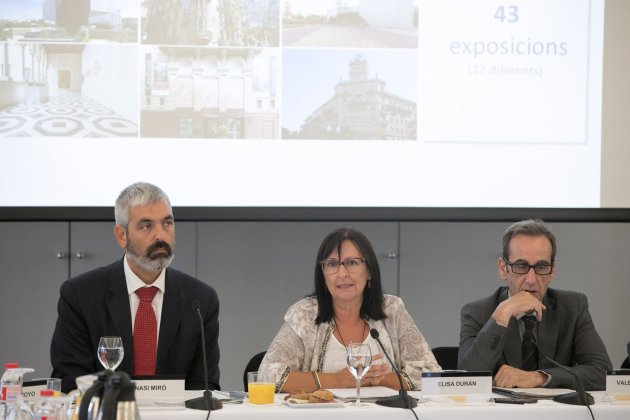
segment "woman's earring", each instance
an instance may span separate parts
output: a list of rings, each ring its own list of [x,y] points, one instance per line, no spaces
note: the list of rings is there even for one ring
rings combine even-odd
[[[367,283],[367,287],[370,288],[371,288],[371,279],[368,278]]]

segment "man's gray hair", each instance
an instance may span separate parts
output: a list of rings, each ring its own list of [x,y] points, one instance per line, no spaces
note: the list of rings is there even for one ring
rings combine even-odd
[[[152,184],[141,182],[137,182],[125,188],[119,195],[115,204],[115,223],[126,229],[128,228],[129,218],[129,209],[134,206],[141,206],[165,201],[170,209],[171,207],[170,200],[163,190]]]
[[[505,230],[502,240],[502,252],[504,260],[509,260],[509,243],[516,235],[537,236],[543,236],[547,237],[551,244],[552,249],[551,258],[551,264],[554,264],[557,250],[556,245],[556,240],[555,236],[551,231],[548,225],[543,221],[539,219],[527,219],[514,223]]]

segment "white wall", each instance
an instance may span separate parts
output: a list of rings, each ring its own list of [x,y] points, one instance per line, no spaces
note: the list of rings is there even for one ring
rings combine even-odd
[[[627,161],[630,156],[630,85],[629,81],[630,57],[630,26],[628,22],[630,15],[630,1],[624,0],[607,0],[605,6],[604,61],[603,76],[603,105],[602,138],[601,207],[630,207],[630,166]]]
[[[138,125],[138,97],[139,93],[138,78],[138,45],[97,45],[87,44],[83,50],[81,71],[83,77],[82,94],[103,104]]]
[[[25,95],[26,83],[8,82],[4,81],[0,81],[0,109],[14,105],[22,101]]]
[[[71,72],[70,89],[71,90],[77,93],[81,91],[81,59],[80,53],[49,53],[48,57],[47,80],[50,87],[50,95],[57,95],[59,88],[59,70],[67,70]]]
[[[383,8],[383,0],[362,0],[359,5],[359,14],[372,26],[388,28],[413,29],[413,0],[387,0],[387,8]]]

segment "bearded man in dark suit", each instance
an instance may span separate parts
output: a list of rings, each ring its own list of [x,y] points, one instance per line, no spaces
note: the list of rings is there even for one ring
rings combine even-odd
[[[64,282],[61,286],[57,321],[51,344],[52,377],[62,378],[62,391],[67,392],[75,388],[75,377],[103,370],[96,353],[101,336],[121,336],[124,349],[124,357],[118,369],[137,376],[172,375],[184,376],[186,389],[204,389],[202,347],[197,306],[202,314],[205,332],[209,386],[213,389],[219,389],[219,370],[218,323],[219,303],[215,290],[207,284],[184,273],[168,267],[172,260],[175,243],[175,224],[169,199],[161,189],[151,184],[138,182],[122,190],[116,202],[114,235],[118,243],[125,251],[125,256],[112,264],[83,274]],[[142,297],[146,289],[151,289],[149,301]]]

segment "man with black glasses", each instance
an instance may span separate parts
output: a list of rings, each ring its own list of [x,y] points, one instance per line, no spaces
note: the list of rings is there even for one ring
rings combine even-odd
[[[613,368],[604,345],[593,324],[585,295],[577,292],[557,290],[548,287],[556,275],[556,238],[542,220],[524,220],[507,227],[502,240],[502,256],[497,262],[499,275],[507,284],[488,297],[465,305],[461,311],[460,345],[458,368],[466,370],[494,372],[494,385],[502,387],[517,387],[528,388],[540,386],[577,389],[577,384],[572,374],[548,362],[546,356],[567,367],[579,377],[586,390],[605,390],[606,370]]]

